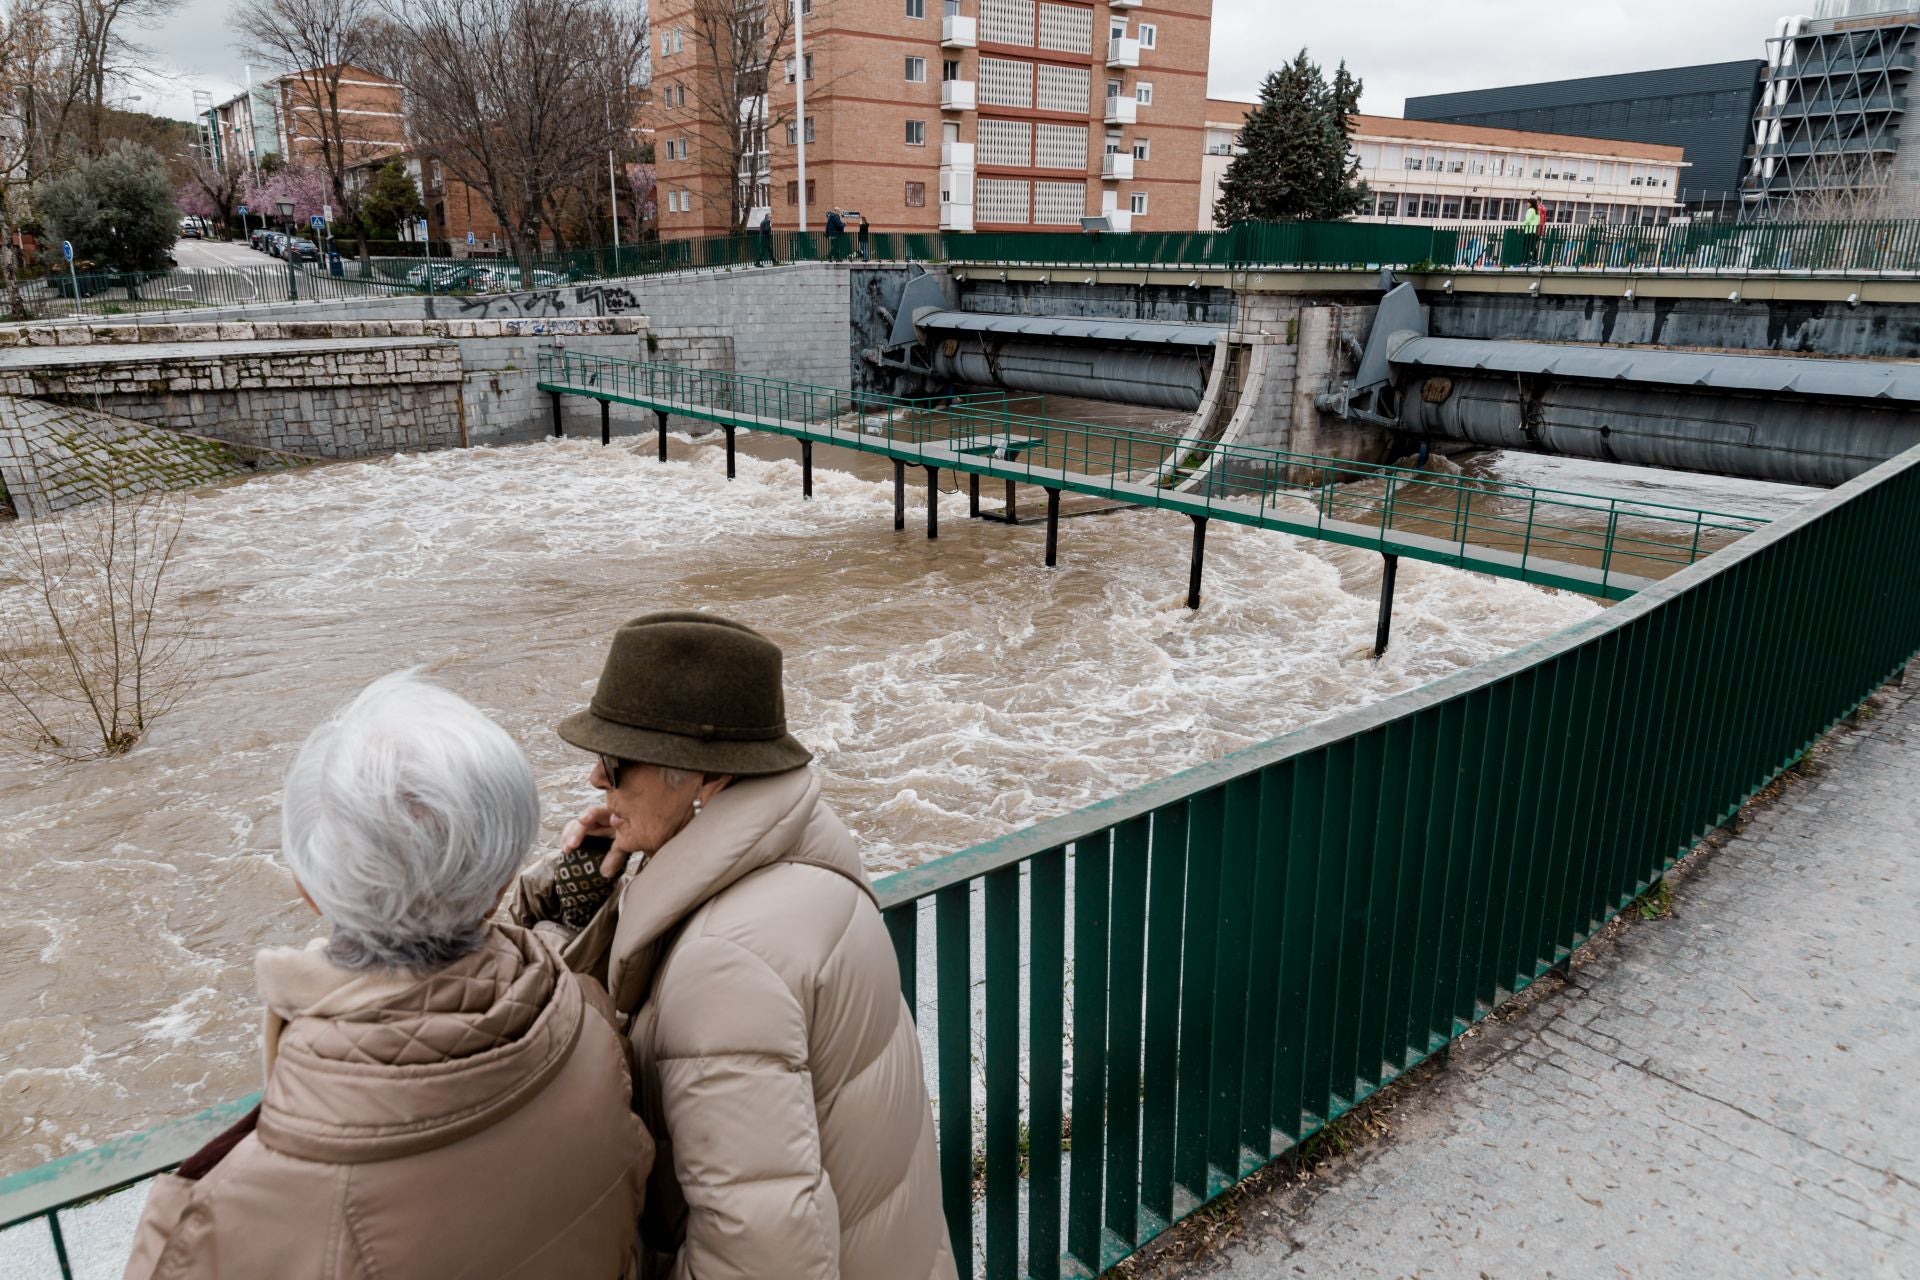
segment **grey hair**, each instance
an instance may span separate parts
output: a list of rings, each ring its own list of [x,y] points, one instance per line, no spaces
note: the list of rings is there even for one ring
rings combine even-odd
[[[429,973],[479,948],[485,936],[485,920],[501,890],[521,866],[539,831],[540,804],[531,766],[513,738],[469,702],[408,670],[378,679],[311,732],[286,774],[282,812],[283,859],[333,930],[327,953],[335,964],[348,969],[393,968]]]

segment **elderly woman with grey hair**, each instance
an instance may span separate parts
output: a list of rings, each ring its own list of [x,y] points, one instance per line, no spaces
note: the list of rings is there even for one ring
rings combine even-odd
[[[331,935],[301,948],[265,948],[255,962],[265,1013],[266,1090],[253,1113],[152,1188],[126,1276],[393,1277],[626,1277],[636,1269],[635,1232],[653,1146],[629,1108],[629,1063],[604,992],[527,931],[488,920],[538,835],[540,807],[530,766],[509,735],[456,695],[404,672],[376,681],[312,733],[286,776],[282,853],[301,896],[328,924]]]

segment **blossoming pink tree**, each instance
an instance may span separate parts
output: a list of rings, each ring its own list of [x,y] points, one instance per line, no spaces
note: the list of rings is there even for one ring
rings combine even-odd
[[[270,225],[280,225],[278,203],[289,200],[293,206],[291,217],[295,224],[304,224],[309,217],[321,214],[329,199],[331,188],[326,173],[313,169],[288,167],[249,181],[242,189],[242,202],[248,204],[253,218],[265,217]]]

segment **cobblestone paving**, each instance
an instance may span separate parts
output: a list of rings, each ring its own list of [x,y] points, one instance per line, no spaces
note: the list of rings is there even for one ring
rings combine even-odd
[[[1831,744],[1815,777],[1794,782],[1773,805],[1752,811],[1737,837],[1672,877],[1672,917],[1633,925],[1574,969],[1572,982],[1508,1023],[1490,1025],[1455,1049],[1449,1069],[1399,1103],[1392,1135],[1349,1157],[1318,1190],[1256,1200],[1242,1209],[1247,1234],[1204,1262],[1154,1275],[1492,1277],[1920,1277],[1920,749],[1920,698],[1891,690],[1871,720]]]

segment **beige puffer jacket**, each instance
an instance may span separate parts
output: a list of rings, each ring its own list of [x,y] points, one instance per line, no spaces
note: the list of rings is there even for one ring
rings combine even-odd
[[[950,1280],[957,1275],[942,1214],[936,1149],[917,1036],[900,984],[890,938],[874,902],[852,836],[821,800],[818,774],[803,769],[734,783],[638,870],[567,949],[569,964],[606,977],[617,1008],[631,1014],[638,1102],[661,1148],[644,1223],[646,1244],[671,1260],[674,1280]],[[524,877],[514,908],[524,921],[546,916],[553,875],[547,862]]]
[[[255,1129],[196,1181],[171,1175],[156,1180],[138,1229],[127,1280],[215,1277],[334,1280],[512,1277],[516,1280],[613,1280],[636,1270],[635,1225],[652,1156],[651,1140],[629,1109],[629,1070],[604,992],[568,971],[546,944],[514,926],[494,926],[481,950],[428,977],[339,971],[316,948],[264,950],[257,965],[268,1011],[268,1078]]]

